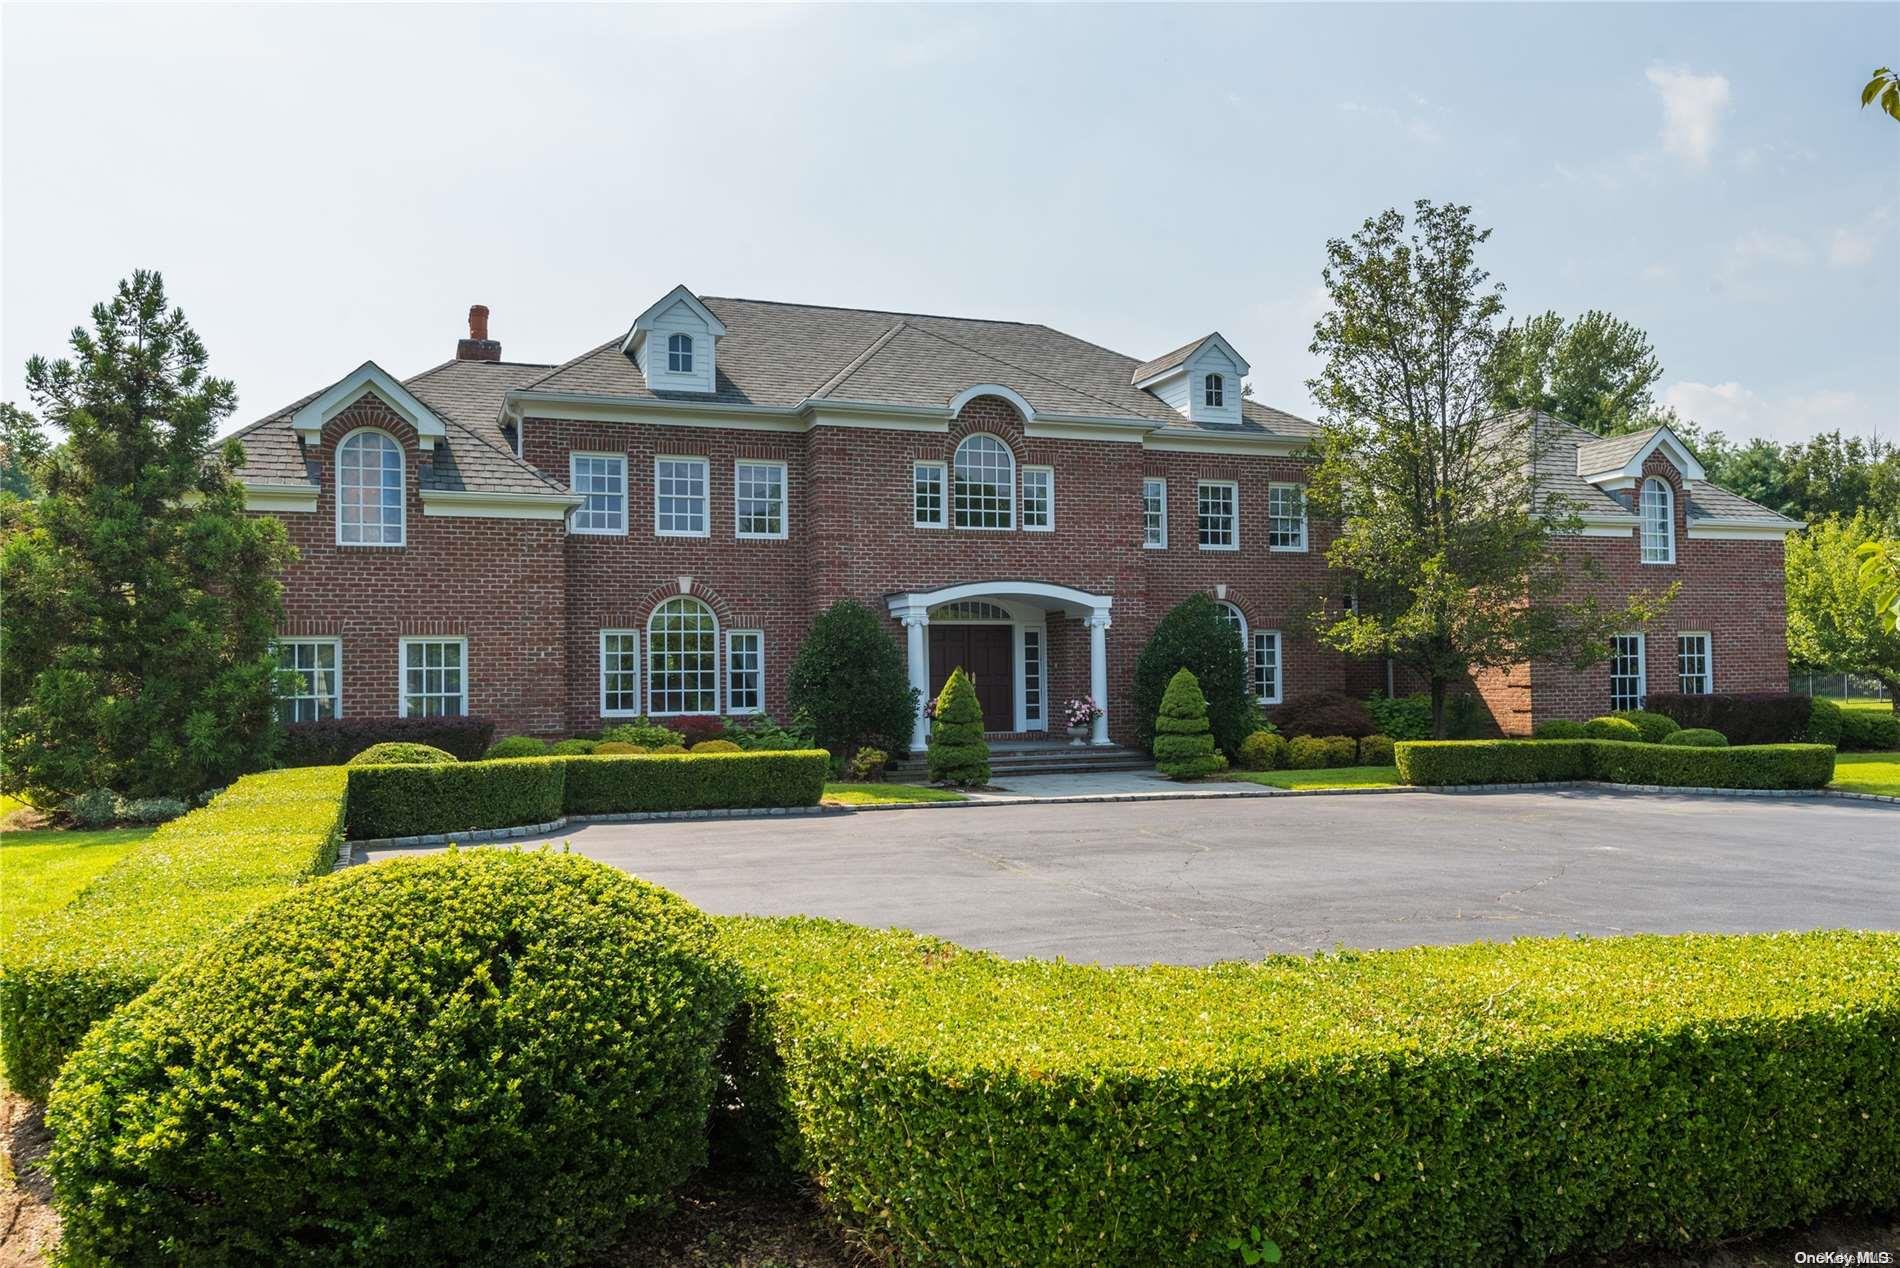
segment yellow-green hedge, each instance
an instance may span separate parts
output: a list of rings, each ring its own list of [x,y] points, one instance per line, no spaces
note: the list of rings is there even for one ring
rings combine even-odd
[[[31,1098],[43,1097],[59,1067],[93,1024],[144,991],[187,952],[244,914],[333,866],[344,824],[345,768],[307,767],[246,776],[205,807],[163,826],[88,886],[66,907],[8,936],[0,966],[0,1055],[8,1085]]]
[[[1395,757],[1402,783],[1425,786],[1587,781],[1680,787],[1805,790],[1823,788],[1833,780],[1835,749],[1828,745],[1784,744],[1707,748],[1596,739],[1555,739],[1545,740],[1411,741],[1396,744]]]
[[[720,942],[745,969],[750,1027],[728,1058],[743,1105],[736,1138],[764,1160],[814,1175],[833,1210],[903,1261],[984,1265],[1232,1264],[1227,1237],[1256,1224],[1303,1265],[1520,1264],[1561,1253],[1704,1240],[1784,1225],[1833,1206],[1891,1207],[1900,1197],[1900,935],[1864,933],[1541,940],[1186,968],[1119,969],[999,958],[924,937],[812,920],[724,920]]]

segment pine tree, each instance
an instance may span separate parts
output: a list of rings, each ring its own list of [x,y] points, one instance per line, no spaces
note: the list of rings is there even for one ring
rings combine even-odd
[[[1217,751],[1209,723],[1207,701],[1194,674],[1185,667],[1174,674],[1165,691],[1155,726],[1153,749],[1159,771],[1171,778],[1183,780],[1212,774],[1227,768],[1226,758]]]
[[[990,776],[989,749],[983,735],[982,713],[972,682],[962,668],[958,667],[952,673],[938,697],[935,721],[929,741],[928,768],[932,781],[968,786],[987,785]]]

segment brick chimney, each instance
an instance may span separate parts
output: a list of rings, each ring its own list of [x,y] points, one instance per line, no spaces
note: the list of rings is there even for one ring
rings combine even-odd
[[[477,304],[470,307],[468,315],[469,337],[458,341],[455,359],[495,362],[501,360],[501,344],[488,338],[488,323],[489,309],[486,305]]]

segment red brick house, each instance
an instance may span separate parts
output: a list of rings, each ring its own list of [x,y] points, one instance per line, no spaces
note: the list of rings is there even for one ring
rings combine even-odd
[[[1247,361],[1217,333],[1145,363],[1040,325],[699,297],[680,286],[640,314],[628,330],[558,366],[504,361],[478,306],[452,360],[400,382],[373,362],[240,431],[250,507],[282,518],[302,556],[288,573],[282,658],[304,681],[285,709],[292,718],[470,712],[495,717],[503,733],[586,734],[633,715],[785,714],[785,672],[813,615],[843,597],[886,611],[918,686],[933,692],[956,663],[972,669],[989,727],[1012,735],[1060,731],[1065,700],[1091,694],[1107,708],[1093,742],[1132,733],[1123,709],[1135,657],[1161,614],[1195,590],[1223,602],[1248,650],[1259,697],[1385,685],[1386,673],[1292,636],[1293,617],[1317,594],[1346,590],[1324,565],[1327,527],[1305,516],[1303,457],[1315,424],[1241,396]],[[1566,485],[1589,504],[1577,550],[1599,557],[1620,585],[1662,575],[1685,584],[1662,628],[1631,632],[1614,663],[1583,674],[1535,665],[1478,684],[1506,732],[1552,716],[1590,716],[1662,682],[1732,690],[1785,688],[1780,516],[1710,486],[1686,448],[1668,431],[1604,440],[1547,419]]]

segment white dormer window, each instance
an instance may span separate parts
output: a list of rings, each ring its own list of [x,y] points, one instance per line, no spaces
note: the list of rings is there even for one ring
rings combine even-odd
[[[649,388],[662,393],[715,393],[718,382],[716,362],[719,342],[727,333],[727,328],[713,312],[686,288],[680,285],[638,315],[621,349],[638,367]]]
[[[1204,381],[1204,404],[1210,408],[1222,408],[1224,404],[1224,383],[1223,376],[1219,374],[1206,374]]]
[[[690,374],[693,370],[693,340],[691,336],[683,333],[676,333],[669,336],[668,343],[668,369],[669,373]]]

